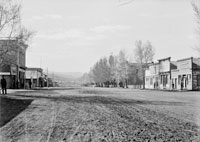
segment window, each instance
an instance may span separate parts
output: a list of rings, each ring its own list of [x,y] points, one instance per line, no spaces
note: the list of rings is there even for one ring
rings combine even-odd
[[[189,81],[191,78],[191,74],[188,74],[187,77]]]
[[[153,79],[151,77],[150,79],[150,85],[154,84],[153,83]]]
[[[200,75],[197,75],[197,86],[200,86]]]

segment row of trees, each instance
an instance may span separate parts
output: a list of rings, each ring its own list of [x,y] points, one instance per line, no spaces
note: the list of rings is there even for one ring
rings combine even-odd
[[[147,64],[153,61],[153,56],[154,58],[155,51],[151,43],[148,40],[146,43],[142,43],[142,41],[140,40],[135,42],[135,46],[136,46],[134,50],[135,63],[132,63],[128,62],[128,58],[126,52],[123,50],[120,51],[118,55],[111,55],[108,57],[101,58],[100,60],[96,62],[94,66],[91,69],[89,73],[85,73],[82,78],[83,83],[87,84],[88,83],[94,83],[98,86],[106,86],[106,87],[110,86],[110,85],[114,87],[117,86],[125,87],[126,88],[128,84],[138,85],[142,85],[143,82],[144,84],[144,68],[145,70]]]
[[[29,30],[22,25],[21,22],[21,6],[20,4],[15,2],[12,0],[1,0],[0,3],[0,40],[4,40],[5,41],[0,43],[1,48],[0,49],[0,66],[4,65],[5,64],[9,64],[11,61],[12,60],[7,58],[10,53],[16,50],[16,44],[28,44],[28,43],[33,35],[34,35],[34,32]],[[17,42],[13,42],[14,39]]]
[[[136,63],[135,65],[131,66],[130,62],[129,64],[127,58],[127,57],[124,51],[122,49],[117,56],[111,55],[107,58],[105,57],[100,59],[91,69],[89,73],[85,73],[82,78],[83,83],[90,83],[92,82],[97,84],[101,86],[103,85],[106,86],[116,84],[120,82],[121,82],[127,86],[127,84],[139,84],[143,83],[143,88],[144,86],[144,82],[145,76],[144,71],[148,63],[152,62],[155,53],[154,49],[149,41],[148,40],[145,44],[140,40],[135,42],[134,55]],[[195,14],[197,23],[197,27],[196,31],[200,38],[200,2],[196,0],[192,0],[192,6]],[[200,47],[198,44],[195,49],[200,55]]]

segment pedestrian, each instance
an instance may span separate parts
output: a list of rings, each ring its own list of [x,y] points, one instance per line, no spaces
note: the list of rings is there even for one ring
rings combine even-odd
[[[181,82],[181,90],[183,90],[184,84],[182,79]]]
[[[7,94],[7,82],[5,78],[4,77],[3,75],[1,81],[2,94]]]

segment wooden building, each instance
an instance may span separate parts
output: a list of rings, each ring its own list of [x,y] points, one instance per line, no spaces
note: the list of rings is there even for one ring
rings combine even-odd
[[[145,88],[152,89],[158,89],[159,87],[159,63],[151,63],[153,64],[149,64],[149,68],[146,70],[145,71]]]
[[[171,71],[172,79],[172,89],[185,90],[200,90],[200,59],[195,58],[191,57],[192,58],[188,58],[182,59],[177,61],[177,69]]]
[[[172,69],[176,69],[177,68],[176,63],[177,62],[172,62],[171,59],[171,57],[167,57],[169,58],[166,58],[158,60],[159,62],[159,86],[160,89],[171,89],[171,71]]]
[[[42,68],[27,68],[26,71],[26,88],[42,87],[44,86],[43,73],[43,72]]]
[[[150,89],[159,89],[178,90],[200,90],[200,58],[193,58],[193,57],[182,59],[175,61],[171,61],[170,57],[158,60],[159,62],[155,64],[156,63],[149,64],[149,68],[145,71],[145,88]]]

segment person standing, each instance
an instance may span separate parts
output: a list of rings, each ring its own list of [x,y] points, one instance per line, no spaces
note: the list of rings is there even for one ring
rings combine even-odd
[[[7,87],[6,89],[7,85],[7,82],[5,78],[4,77],[3,75],[1,81],[2,94],[7,94]]]

